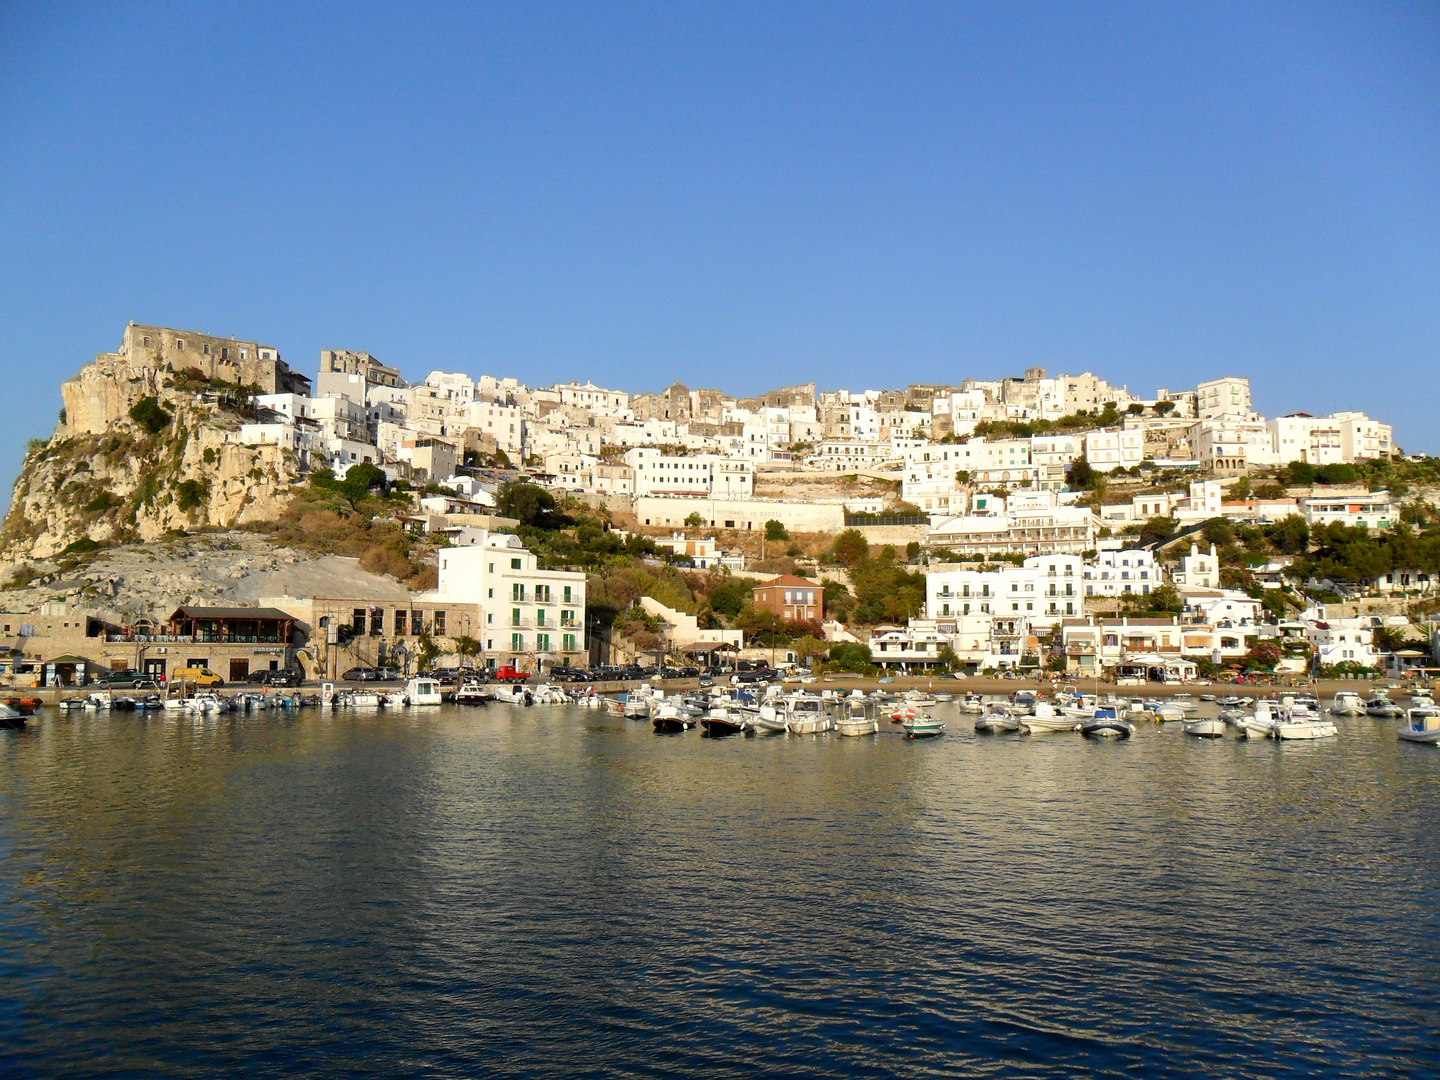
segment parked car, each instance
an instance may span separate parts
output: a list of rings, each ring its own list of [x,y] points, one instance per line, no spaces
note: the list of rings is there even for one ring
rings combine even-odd
[[[378,670],[372,667],[358,666],[347,670],[341,675],[341,680],[349,682],[360,682],[377,681],[379,676]]]
[[[395,681],[401,679],[401,673],[399,669],[393,666],[386,665],[381,666],[376,669],[378,679],[382,681]]]
[[[679,677],[684,678],[693,678],[698,677],[701,673],[699,668],[694,666],[687,666],[679,669]]]
[[[583,682],[592,680],[592,674],[585,669],[561,665],[550,669],[549,676],[561,682]]]
[[[131,689],[136,681],[153,677],[133,669],[111,671],[101,676],[96,680],[96,684],[111,689]]]
[[[302,684],[303,678],[300,672],[288,669],[263,669],[248,673],[247,682],[256,685],[280,687],[297,687]]]
[[[181,667],[170,674],[170,681],[188,681],[204,686],[224,686],[225,680],[220,676],[206,667]]]

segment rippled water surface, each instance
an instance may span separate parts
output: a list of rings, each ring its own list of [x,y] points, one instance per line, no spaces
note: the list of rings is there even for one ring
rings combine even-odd
[[[576,708],[490,709],[269,720],[46,719],[0,742],[0,1072],[36,1076],[376,1075],[1121,1075],[1419,1074],[1437,1069],[1439,752],[1396,741],[1393,721],[1341,720],[1341,738],[1321,743],[1209,742],[1148,724],[1128,744],[1090,743],[1072,735],[977,737],[957,712],[944,739],[656,736],[639,723]]]

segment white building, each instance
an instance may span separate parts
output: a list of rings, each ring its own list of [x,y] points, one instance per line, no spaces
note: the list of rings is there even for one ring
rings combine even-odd
[[[1178,569],[1173,572],[1173,580],[1177,585],[1196,586],[1206,588],[1218,588],[1220,584],[1220,565],[1214,544],[1210,545],[1209,553],[1201,552],[1197,544],[1191,543],[1189,554],[1181,558]]]
[[[1252,410],[1249,378],[1223,377],[1200,383],[1196,390],[1196,403],[1199,419],[1206,419],[1222,417],[1249,420]]]
[[[1104,429],[1086,434],[1084,438],[1085,459],[1093,470],[1104,472],[1110,472],[1120,468],[1129,469],[1139,465],[1144,458],[1144,433],[1141,429]]]
[[[1002,513],[977,513],[933,521],[922,544],[929,548],[943,548],[970,555],[1080,553],[1094,548],[1098,521],[1088,508],[1064,505],[1010,508]],[[980,510],[977,496],[975,510]]]
[[[1369,668],[1378,667],[1378,662],[1373,643],[1373,628],[1369,617],[1320,620],[1306,624],[1306,637],[1316,651],[1318,663],[1323,666],[1334,666],[1342,664],[1353,664]]]
[[[582,408],[596,415],[615,416],[626,415],[629,411],[629,393],[601,388],[587,380],[583,385],[575,381],[564,384],[557,384],[551,389],[558,394],[562,405]]]
[[[731,501],[753,498],[754,482],[754,467],[750,461],[719,457],[713,454],[679,455],[666,454],[652,447],[638,447],[627,452],[623,459],[633,472],[635,495],[642,496],[704,497]]]
[[[1141,548],[1112,548],[1098,551],[1094,560],[1085,563],[1083,574],[1085,596],[1112,597],[1126,595],[1147,595],[1163,581],[1162,572],[1151,551]]]
[[[1054,554],[1027,558],[1022,566],[1004,566],[991,570],[968,567],[964,564],[945,564],[928,570],[926,576],[927,603],[926,614],[932,620],[976,614],[1023,617],[1032,625],[1057,625],[1062,618],[1083,615],[1083,597],[1081,591],[1083,561],[1079,555]]]
[[[1189,438],[1193,453],[1201,466],[1219,473],[1244,474],[1251,466],[1267,466],[1275,464],[1277,458],[1270,429],[1265,422],[1226,416],[1199,421],[1189,429]]]
[[[1337,523],[1352,527],[1360,526],[1372,529],[1390,529],[1395,523],[1397,515],[1388,491],[1376,491],[1347,494],[1304,497],[1297,499],[1299,512],[1311,526]]]
[[[518,536],[477,529],[463,531],[456,546],[439,550],[438,588],[416,598],[420,601],[479,605],[481,626],[467,630],[457,626],[448,627],[450,635],[467,634],[479,640],[489,666],[516,661],[555,659],[566,664],[583,661],[587,650],[585,631],[586,575],[580,572],[539,569],[536,556],[527,550]]]

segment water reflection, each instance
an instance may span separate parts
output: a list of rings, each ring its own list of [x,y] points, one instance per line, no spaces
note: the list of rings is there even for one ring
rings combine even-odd
[[[1396,742],[1391,723],[1341,720],[1341,738],[1314,743],[1207,742],[1152,724],[1118,745],[1063,735],[974,737],[970,718],[947,710],[948,736],[914,744],[887,731],[876,737],[653,738],[647,725],[577,708],[489,709],[208,719],[46,717],[34,730],[0,737],[1,1057],[9,1072],[174,1075],[220,1071],[728,1074],[742,1068],[815,1075],[1120,1072],[1416,1072],[1438,1060],[1427,994],[1436,984],[1436,753]]]

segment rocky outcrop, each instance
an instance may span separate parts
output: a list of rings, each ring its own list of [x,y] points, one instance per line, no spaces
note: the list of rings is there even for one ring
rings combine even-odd
[[[135,355],[103,354],[61,387],[66,409],[50,441],[32,448],[25,459],[0,536],[0,559],[12,563],[105,542],[155,539],[173,531],[274,520],[283,508],[298,472],[292,452],[277,446],[246,446],[239,442],[245,399]],[[156,406],[135,420],[131,413],[149,398]]]

